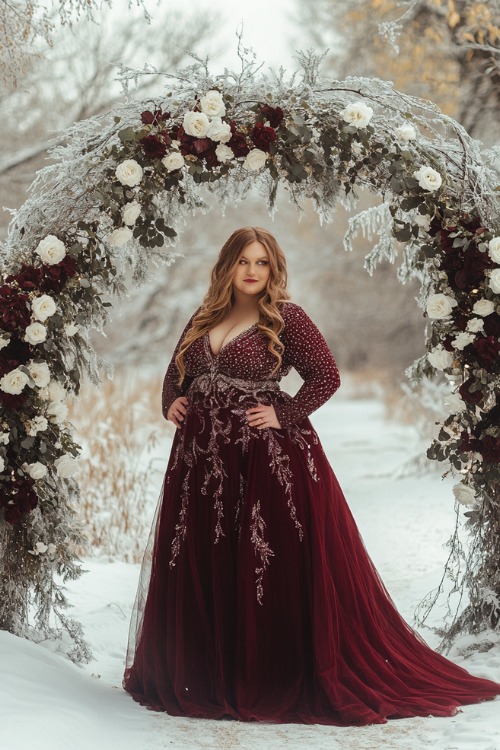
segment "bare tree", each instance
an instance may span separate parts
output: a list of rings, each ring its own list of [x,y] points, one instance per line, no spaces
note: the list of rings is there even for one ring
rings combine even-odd
[[[500,130],[497,125],[500,100],[500,0],[360,0],[299,0],[297,15],[303,36],[304,30],[316,47],[330,50],[327,64],[340,79],[348,75],[376,76],[394,81],[396,88],[436,102],[444,111],[457,119],[475,137],[483,140],[490,145],[496,141]]]
[[[22,203],[36,170],[44,164],[48,143],[55,135],[73,122],[108,111],[123,94],[115,78],[119,64],[142,68],[146,63],[160,72],[173,71],[189,52],[196,52],[203,43],[203,51],[216,57],[218,49],[209,47],[207,40],[215,37],[215,29],[219,19],[216,14],[206,11],[187,17],[183,12],[163,8],[150,23],[139,11],[131,12],[124,6],[125,12],[119,15],[109,9],[104,9],[92,20],[84,19],[71,28],[63,27],[52,36],[53,46],[48,49],[46,55],[27,67],[15,86],[5,84],[0,87],[0,115],[4,132],[9,134],[0,145],[0,205],[16,208]],[[135,94],[143,99],[149,89],[158,95],[159,75],[142,76]],[[9,215],[5,212],[0,218],[0,231],[6,228]]]

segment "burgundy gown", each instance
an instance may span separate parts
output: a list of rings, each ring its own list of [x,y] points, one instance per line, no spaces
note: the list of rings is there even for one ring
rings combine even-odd
[[[180,390],[174,357],[194,315],[188,322],[166,372],[162,396],[164,417],[173,399],[185,394],[190,402],[182,427],[176,430],[150,537],[145,554],[131,623],[123,686],[138,703],[173,715],[255,721],[359,725],[385,722],[390,718],[455,715],[461,704],[475,703],[500,695],[500,684],[474,676],[432,650],[398,613],[368,554],[339,485],[308,415],[328,400],[341,384],[336,364],[322,334],[300,306],[286,301],[280,308],[286,325],[279,336],[286,347],[280,372],[271,380],[268,375],[276,361],[256,323],[229,341],[216,356],[211,350],[208,334],[195,341],[185,354],[186,379]],[[259,402],[273,404],[282,429],[249,427],[244,412]],[[305,381],[294,398],[279,388],[278,381],[294,367]]]

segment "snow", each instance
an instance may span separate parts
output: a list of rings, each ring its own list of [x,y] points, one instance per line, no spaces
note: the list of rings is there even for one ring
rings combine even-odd
[[[390,721],[385,725],[345,728],[296,724],[278,725],[180,718],[149,711],[134,702],[121,686],[128,627],[140,566],[98,558],[84,559],[85,575],[68,584],[69,597],[75,608],[69,614],[82,622],[96,660],[79,667],[57,652],[57,644],[50,642],[38,645],[0,631],[0,658],[2,666],[0,701],[2,706],[1,747],[7,750],[95,750],[161,750],[192,750],[230,748],[245,750],[296,749],[363,750],[382,748],[413,750],[432,744],[433,750],[500,750],[500,699],[464,707],[461,713],[451,718],[421,718]],[[439,583],[447,553],[444,545],[454,526],[452,479],[442,480],[439,471],[410,475],[401,468],[424,449],[413,427],[384,420],[384,405],[375,398],[351,399],[348,384],[311,418],[350,505],[371,556],[402,615],[411,623],[415,607],[422,597]],[[488,651],[476,651],[466,659],[459,651],[475,641],[464,636],[448,656],[475,674],[500,681],[500,643]],[[172,432],[168,424],[160,447],[166,463]],[[440,639],[428,629],[418,630],[433,648]],[[162,470],[151,476],[159,491]],[[432,624],[439,624],[439,612],[434,612]]]

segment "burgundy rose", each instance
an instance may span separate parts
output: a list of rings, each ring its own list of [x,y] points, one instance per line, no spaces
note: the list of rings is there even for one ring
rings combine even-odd
[[[32,358],[32,353],[30,345],[13,334],[12,334],[8,344],[0,352],[0,377],[21,364],[25,364]]]
[[[235,122],[231,120],[230,124],[232,135],[231,139],[229,140],[227,144],[233,151],[236,157],[240,157],[245,156],[249,153],[250,149],[247,143],[246,137],[242,132],[237,131],[237,127]]]
[[[263,123],[257,123],[252,131],[251,138],[256,147],[268,153],[270,144],[276,141],[277,135],[274,129],[263,125]]]
[[[458,391],[464,402],[468,403],[477,404],[482,400],[483,396],[481,389],[472,392],[468,389],[476,382],[473,378],[469,378],[459,387]]]
[[[147,157],[151,159],[157,159],[161,158],[165,155],[167,146],[170,143],[166,143],[153,133],[140,140],[141,145]]]
[[[180,143],[179,149],[182,156],[191,155],[198,156],[194,143],[195,140],[202,140],[200,139],[196,139],[185,132],[183,126],[179,126],[176,134],[176,138]]]
[[[461,331],[465,331],[470,317],[466,315],[460,308],[459,306],[453,308],[452,315],[453,321],[456,327]]]
[[[196,155],[201,155],[208,151],[212,147],[214,143],[211,139],[207,138],[194,138],[193,145]]]
[[[493,313],[483,318],[484,324],[484,331],[487,336],[493,336],[496,338],[500,338],[500,315]]]
[[[480,446],[479,451],[482,455],[485,462],[492,463],[500,462],[500,438],[489,435],[485,435],[480,441]]]
[[[33,266],[29,265],[23,263],[20,271],[16,274],[12,274],[6,277],[5,282],[11,284],[15,281],[21,289],[25,291],[32,291],[38,289],[41,281],[42,273],[41,269]]]
[[[17,327],[25,328],[30,324],[31,318],[31,313],[27,306],[29,299],[28,295],[13,288],[7,285],[3,285],[0,289],[0,327],[6,331],[14,331]]]
[[[38,497],[35,491],[30,487],[25,487],[22,491],[18,493],[16,500],[16,504],[22,512],[22,513],[26,514],[37,506],[38,502]]]
[[[19,523],[22,518],[22,513],[16,505],[8,505],[5,509],[5,521],[13,525]]]
[[[276,128],[280,125],[284,118],[284,114],[283,110],[279,107],[274,108],[269,105],[265,104],[261,108],[262,115],[264,116],[265,120],[269,122],[272,128]]]
[[[161,109],[157,109],[152,112],[150,111],[146,111],[142,112],[141,116],[141,120],[143,124],[159,124],[160,122],[170,118],[170,113],[167,112],[163,113]]]
[[[466,431],[462,431],[460,440],[458,445],[459,451],[464,452],[479,452],[481,445],[480,441],[476,438]]]
[[[486,367],[496,361],[500,353],[500,344],[494,336],[487,336],[489,337],[477,339],[472,345],[477,355],[478,361],[482,366]]]
[[[481,422],[477,425],[476,429],[479,433],[485,430],[489,427],[496,427],[500,422],[500,403],[498,403],[489,411],[482,416]]]
[[[64,259],[59,263],[50,265],[42,264],[43,279],[39,288],[45,292],[59,293],[65,285],[68,279],[74,276],[77,271],[77,266],[76,261],[72,256],[66,255]]]
[[[7,393],[0,389],[0,401],[6,409],[13,411],[19,410],[27,400],[29,397],[29,388],[26,386],[20,394],[13,394]]]

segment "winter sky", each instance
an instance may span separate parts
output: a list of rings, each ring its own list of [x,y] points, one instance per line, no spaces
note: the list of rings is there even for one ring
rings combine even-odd
[[[197,9],[210,9],[220,14],[221,24],[217,41],[222,49],[219,65],[238,70],[239,61],[236,51],[237,46],[236,31],[243,22],[244,40],[245,46],[252,47],[257,55],[258,62],[264,62],[266,67],[277,69],[282,64],[289,72],[297,67],[289,50],[290,39],[296,35],[296,24],[293,19],[296,5],[292,0],[252,0],[246,3],[239,0],[195,0],[185,5],[194,15]]]

